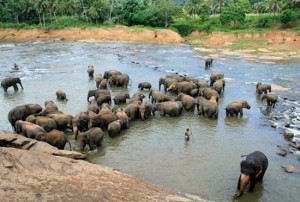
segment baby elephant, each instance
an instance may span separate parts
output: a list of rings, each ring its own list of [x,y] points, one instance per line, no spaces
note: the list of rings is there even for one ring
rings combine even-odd
[[[63,132],[56,129],[54,129],[47,133],[41,135],[37,135],[35,139],[38,140],[46,142],[51,145],[61,150],[63,150],[67,142],[69,142],[68,143],[70,147],[70,151],[71,149],[72,151],[71,146],[70,142],[67,139],[64,133]]]
[[[274,108],[276,103],[278,99],[278,96],[276,94],[268,93],[269,94],[264,94],[262,98],[262,102],[265,98],[267,101],[267,106],[273,108]]]
[[[66,94],[63,90],[60,90],[56,91],[56,93],[57,99],[61,100],[65,100],[68,101],[67,96],[66,98]]]
[[[255,152],[248,154],[246,159],[242,161],[240,165],[241,171],[240,177],[239,177],[237,189],[238,191],[234,196],[235,198],[240,197],[242,196],[245,190],[248,183],[250,182],[250,184],[249,191],[253,191],[255,187],[255,185],[258,181],[262,181],[268,166],[268,161],[267,157],[263,153],[259,151],[255,151]]]
[[[138,84],[138,88],[141,90],[145,89],[143,88],[150,90],[151,88],[151,84],[148,82],[143,82]]]
[[[102,145],[103,137],[104,137],[104,133],[101,128],[97,127],[92,127],[92,128],[85,132],[80,132],[77,138],[81,153],[82,151],[82,154],[86,145],[89,145],[89,147],[91,151],[95,149],[97,147],[95,146],[99,147]]]

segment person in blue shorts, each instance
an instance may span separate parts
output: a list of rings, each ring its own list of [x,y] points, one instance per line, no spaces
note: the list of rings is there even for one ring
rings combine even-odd
[[[190,139],[190,137],[192,134],[189,129],[188,127],[185,132],[185,141],[189,141]]]

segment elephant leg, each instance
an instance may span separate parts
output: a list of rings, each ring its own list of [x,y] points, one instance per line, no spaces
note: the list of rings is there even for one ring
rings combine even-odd
[[[14,90],[17,91],[18,91],[18,89],[17,84],[13,84]]]
[[[243,110],[240,110],[240,117],[244,116],[243,115]]]

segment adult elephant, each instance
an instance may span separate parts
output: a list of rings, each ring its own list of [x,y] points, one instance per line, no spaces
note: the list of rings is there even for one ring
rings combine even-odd
[[[111,138],[116,137],[121,131],[122,124],[120,120],[118,120],[111,122],[108,126],[108,133]]]
[[[220,95],[223,91],[224,93],[225,85],[225,79],[220,79],[216,81],[213,83],[212,89],[216,90]]]
[[[88,74],[89,78],[93,78],[94,76],[94,66],[93,65],[89,65],[87,69]]]
[[[103,140],[104,136],[104,133],[102,129],[98,127],[93,127],[88,130],[88,131],[81,133],[79,133],[77,140],[78,142],[80,151],[83,153],[86,145],[88,145],[91,151],[95,149],[97,148],[95,147],[101,147],[102,145]]]
[[[196,84],[198,89],[202,88],[206,88],[209,87],[208,83],[205,81],[199,80]]]
[[[97,114],[98,112],[99,114],[100,108],[97,103],[97,101],[93,99],[94,100],[90,101],[90,104],[88,106],[88,111],[91,111]]]
[[[138,84],[138,89],[142,90],[146,89],[150,90],[151,88],[151,83],[147,82],[142,82]]]
[[[42,111],[42,107],[38,104],[27,104],[23,105],[17,106],[10,110],[8,114],[8,120],[10,123],[13,129],[16,130],[15,125],[16,121],[21,120],[26,121],[24,120],[28,117],[26,116],[37,114],[41,112]]]
[[[150,100],[150,96],[151,98],[151,103],[156,103],[168,101],[171,101],[171,97],[168,95],[163,93],[156,89],[152,88],[151,88],[148,96]]]
[[[63,90],[59,89],[61,90],[56,91],[56,93],[57,99],[61,100],[65,100],[68,101],[66,94]]]
[[[107,89],[107,85],[108,81],[107,79],[102,79],[98,87],[100,89]]]
[[[111,96],[110,92],[108,91],[110,90],[104,89],[96,89],[94,90],[90,90],[88,91],[87,100],[89,103],[89,98],[91,97],[95,97],[94,98],[96,101],[100,95],[107,95]]]
[[[115,105],[122,104],[122,103],[126,103],[126,100],[129,99],[130,99],[130,95],[127,93],[120,93],[116,94],[114,98],[113,97],[114,103]]]
[[[250,185],[249,190],[251,192],[254,190],[255,186],[258,181],[262,181],[265,173],[268,167],[268,160],[265,154],[259,151],[255,151],[255,152],[248,154],[246,159],[241,162],[240,165],[240,171],[241,173],[239,177],[237,188],[237,193],[233,194],[235,198],[240,197],[243,195],[247,185],[250,181]]]
[[[153,106],[152,111],[154,115],[156,111],[159,111],[161,117],[167,115],[176,117],[177,116],[181,115],[183,107],[181,101],[167,101],[165,102],[157,103],[153,104]]]
[[[102,130],[107,129],[108,124],[118,119],[116,115],[112,112],[110,111],[106,111],[104,112],[98,112],[100,113],[93,116],[90,116],[89,123],[89,128],[96,127],[100,127]]]
[[[259,95],[263,94],[261,93],[267,94],[269,92],[270,94],[271,90],[271,85],[269,84],[264,84],[260,82],[259,81],[256,85],[256,93]]]
[[[124,108],[118,107],[114,110],[114,112],[118,119],[119,120],[121,121],[121,129],[127,129],[129,126],[129,118],[125,111],[122,109]]]
[[[203,97],[199,97],[197,103],[198,116],[199,115],[205,115],[210,118],[218,118],[218,106],[215,95],[214,97],[213,95],[210,100],[207,99]]]
[[[140,114],[139,106],[143,103],[139,101],[135,101],[135,102],[130,103],[126,106],[124,112],[125,110],[125,112],[129,118],[130,120],[137,119],[141,117]]]
[[[226,116],[236,116],[240,115],[241,118],[243,115],[243,108],[248,109],[252,108],[251,107],[248,103],[247,101],[243,100],[239,101],[234,101],[228,104],[225,109],[226,111]]]
[[[37,140],[46,142],[51,145],[61,150],[63,150],[64,149],[67,142],[68,142],[71,151],[72,149],[71,144],[67,139],[66,135],[61,131],[56,129],[54,129],[49,132],[49,133],[42,134],[38,134],[35,139]]]
[[[167,91],[171,91],[177,93],[175,94],[184,93],[190,95],[190,94],[192,90],[193,89],[197,88],[196,84],[192,82],[184,81],[180,82],[175,82],[170,85],[168,89],[167,87]]]
[[[72,121],[74,118],[73,116],[68,114],[62,113],[53,113],[46,115],[51,118],[56,122],[57,128],[57,129],[62,130],[68,129],[72,130],[73,129],[72,122]]]
[[[267,104],[267,106],[270,107],[274,108],[276,103],[278,99],[278,95],[271,93],[267,93],[269,94],[265,94],[262,96],[262,100],[263,102],[266,98]]]
[[[46,116],[37,116],[31,115],[26,118],[26,121],[36,124],[44,128],[46,132],[50,132],[52,130],[57,128],[56,122],[52,119]]]
[[[40,126],[36,124],[34,124],[30,122],[19,120],[15,122],[16,129],[16,133],[32,139],[35,139],[37,135],[42,135],[46,134],[46,131]]]
[[[179,93],[175,99],[175,101],[181,101],[185,110],[190,111],[194,111],[196,103],[194,98],[192,96],[184,94],[185,93],[180,93],[180,95]]]
[[[79,112],[72,120],[72,126],[73,134],[75,135],[75,139],[77,139],[77,138],[79,131],[82,132],[84,132],[88,130],[89,118],[88,112]]]
[[[224,74],[223,74],[219,72],[212,72],[210,76],[210,87],[212,87],[215,81],[216,81],[220,79],[224,79]]]
[[[137,101],[143,102],[143,100],[145,97],[145,96],[142,92],[138,92],[133,95],[132,96],[128,103],[131,103]]]
[[[142,103],[138,106],[139,108],[139,113],[141,120],[144,120],[149,118],[152,112],[152,104],[146,103]]]
[[[111,103],[111,96],[109,95],[102,94],[98,96],[96,101],[98,106],[100,106],[104,103],[112,104]]]
[[[112,76],[115,75],[123,74],[119,71],[117,70],[108,70],[104,72],[103,78],[108,79]]]
[[[99,86],[103,78],[101,74],[96,74],[95,79],[94,79],[96,83],[96,88],[99,88]]]
[[[12,86],[13,86],[15,91],[18,91],[18,87],[17,84],[19,84],[23,90],[23,88],[22,83],[20,78],[18,77],[13,77],[9,78],[6,78],[2,80],[1,85],[4,90],[4,92],[7,92],[7,89]]]
[[[123,87],[127,88],[129,83],[130,78],[129,78],[128,74],[119,74],[111,76],[108,80],[108,83],[111,85],[109,86]]]
[[[215,97],[217,102],[219,101],[219,94],[215,89],[209,88],[203,88],[199,89],[199,96],[201,96],[209,100],[210,100],[213,95]]]
[[[159,92],[161,89],[161,85],[165,86],[164,87],[164,92],[167,92],[167,90],[170,86],[172,83],[177,82],[177,79],[172,77],[163,77],[159,79]]]
[[[45,108],[39,115],[44,116],[46,116],[53,113],[64,113],[58,110],[58,106],[51,100],[48,100],[44,102]]]
[[[212,67],[213,65],[213,58],[209,57],[211,58],[207,58],[205,61],[205,67],[206,69]]]

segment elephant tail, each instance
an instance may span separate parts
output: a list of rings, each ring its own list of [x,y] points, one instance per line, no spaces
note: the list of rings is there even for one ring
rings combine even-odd
[[[72,147],[70,141],[67,140],[68,143],[70,148],[70,151],[72,151]]]

